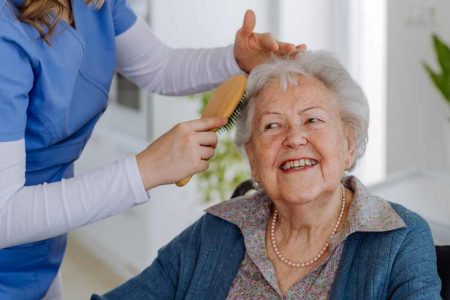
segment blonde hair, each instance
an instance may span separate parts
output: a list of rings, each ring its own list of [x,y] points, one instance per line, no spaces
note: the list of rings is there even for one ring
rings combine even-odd
[[[33,26],[39,33],[42,39],[50,45],[50,40],[54,33],[57,25],[61,20],[64,12],[67,8],[63,0],[25,0],[19,9],[19,20]],[[85,0],[85,4],[92,5],[98,9],[103,5],[105,0]],[[56,13],[55,18],[51,15]]]

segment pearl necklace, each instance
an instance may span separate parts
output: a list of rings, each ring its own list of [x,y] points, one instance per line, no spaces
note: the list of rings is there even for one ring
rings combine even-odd
[[[333,228],[333,230],[326,242],[319,253],[315,257],[308,261],[304,262],[296,262],[289,260],[282,255],[279,250],[276,242],[275,235],[275,227],[278,214],[278,210],[275,208],[272,219],[271,228],[270,232],[272,245],[275,253],[280,260],[284,263],[292,267],[299,268],[303,268],[311,265],[320,259],[330,245],[330,241],[333,235],[337,232],[344,213],[346,200],[345,187],[341,184],[342,196],[342,203],[340,212],[337,220]]]

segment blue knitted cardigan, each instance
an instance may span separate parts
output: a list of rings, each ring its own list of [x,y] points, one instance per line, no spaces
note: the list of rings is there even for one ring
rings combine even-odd
[[[434,245],[428,225],[420,216],[399,205],[391,203],[391,205],[404,221],[407,227],[385,232],[355,232],[346,239],[339,269],[331,293],[330,299],[422,299],[426,300],[439,299],[441,286],[437,271]],[[91,299],[96,300],[131,299],[129,300],[162,299],[225,299],[244,257],[245,249],[243,237],[238,227],[222,219],[207,213],[158,252],[158,256],[152,264],[140,274],[117,288],[102,296],[94,295]]]

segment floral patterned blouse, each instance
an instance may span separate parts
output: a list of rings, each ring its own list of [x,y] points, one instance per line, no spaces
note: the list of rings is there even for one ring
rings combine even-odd
[[[344,246],[345,239],[354,232],[380,232],[394,230],[405,226],[404,222],[387,201],[371,194],[363,184],[353,176],[344,178],[344,185],[355,193],[349,209],[348,216],[343,230],[339,231],[332,237],[329,254],[319,266],[288,289],[287,294],[283,297],[279,286],[274,268],[266,253],[265,232],[267,223],[269,219],[272,203],[268,196],[262,191],[246,196],[233,199],[208,208],[207,212],[234,224],[239,227],[244,237],[246,253],[226,299],[328,299],[338,269]]]

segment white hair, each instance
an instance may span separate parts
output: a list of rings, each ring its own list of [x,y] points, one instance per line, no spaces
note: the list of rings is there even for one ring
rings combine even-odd
[[[286,91],[288,87],[297,85],[299,76],[312,77],[322,82],[335,95],[343,124],[353,132],[355,139],[355,161],[352,168],[358,159],[364,154],[368,139],[369,109],[367,100],[359,85],[354,81],[350,75],[334,56],[329,53],[322,51],[306,51],[292,57],[273,57],[267,62],[256,67],[250,74],[247,83],[246,94],[249,101],[246,107],[242,111],[237,120],[235,143],[240,149],[251,139],[252,122],[254,111],[254,106],[258,95],[270,81],[277,80],[282,91]]]

